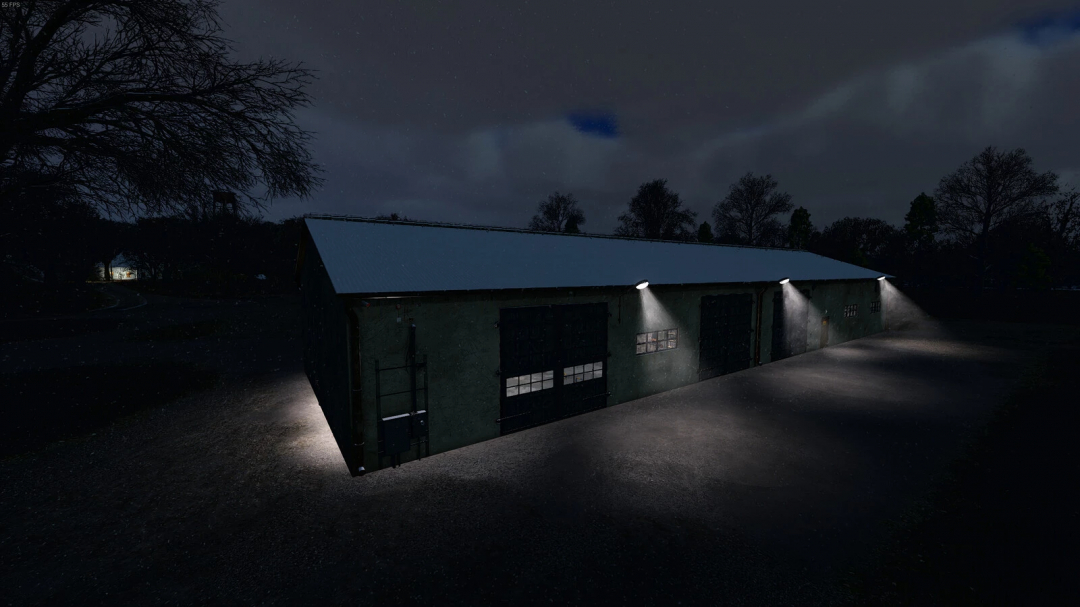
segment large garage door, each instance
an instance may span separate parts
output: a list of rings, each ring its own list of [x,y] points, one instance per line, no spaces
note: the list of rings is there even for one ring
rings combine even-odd
[[[774,293],[772,336],[772,357],[773,361],[804,353],[807,347],[807,332],[809,291],[800,291],[801,295],[793,295],[786,297],[782,290]]]
[[[707,379],[747,368],[751,365],[752,295],[748,294],[703,296],[701,302],[701,330],[699,340],[699,380]]]
[[[604,407],[607,402],[607,335],[608,315],[606,303],[508,308],[500,311],[500,333],[501,433],[505,434]]]

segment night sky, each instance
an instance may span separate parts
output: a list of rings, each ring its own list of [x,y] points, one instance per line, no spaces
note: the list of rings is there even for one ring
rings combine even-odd
[[[1080,186],[1080,6],[1076,0],[908,0],[904,2],[757,0],[753,2],[533,1],[455,3],[324,0],[225,0],[221,8],[226,36],[236,42],[238,58],[282,57],[318,70],[313,106],[297,114],[299,125],[315,133],[314,157],[325,169],[325,184],[309,201],[276,200],[267,217],[275,220],[311,211],[364,216],[396,212],[420,219],[524,227],[540,201],[555,190],[575,193],[587,215],[584,231],[610,234],[640,183],[662,177],[704,221],[732,183],[747,171],[772,174],[819,228],[846,215],[876,217],[901,225],[910,200],[988,145],[1027,148],[1038,170],[1053,170]]]

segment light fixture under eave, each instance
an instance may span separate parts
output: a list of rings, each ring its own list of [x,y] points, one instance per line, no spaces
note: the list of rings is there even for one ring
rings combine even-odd
[[[875,280],[879,281],[883,281],[887,278],[884,275],[879,277]]]
[[[634,286],[639,290],[643,290],[649,286],[649,282],[645,280],[639,282]]]
[[[791,281],[790,280],[789,278],[785,277],[786,278],[782,278],[779,282],[779,284],[784,285]]]

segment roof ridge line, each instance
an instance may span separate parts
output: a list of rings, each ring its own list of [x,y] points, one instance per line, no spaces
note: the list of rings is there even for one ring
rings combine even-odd
[[[702,242],[645,238],[626,236],[591,233],[570,233],[532,230],[525,228],[516,228],[497,226],[487,226],[472,224],[460,224],[445,222],[382,219],[357,216],[320,213],[305,213],[302,217],[306,219],[316,219],[365,223],[389,224],[428,227],[438,227],[456,229],[464,229],[559,236],[596,238],[618,240],[722,247],[809,253],[807,250],[778,247],[773,247]]]

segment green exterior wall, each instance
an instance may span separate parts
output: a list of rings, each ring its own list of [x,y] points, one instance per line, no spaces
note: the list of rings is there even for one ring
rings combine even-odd
[[[351,473],[356,474],[363,462],[359,459],[360,452],[354,445],[353,432],[358,429],[353,427],[353,408],[350,396],[352,381],[350,362],[353,358],[348,337],[349,325],[345,300],[335,295],[328,275],[316,249],[308,241],[302,262],[300,287],[303,313],[304,355],[305,372]]]
[[[508,307],[607,302],[609,311],[608,338],[610,356],[606,363],[610,406],[697,382],[700,303],[703,295],[749,293],[755,297],[749,332],[755,330],[758,294],[762,289],[760,362],[771,362],[773,293],[782,286],[770,283],[727,287],[659,286],[640,292],[633,289],[583,289],[536,292],[494,292],[360,300],[337,297],[354,311],[358,320],[360,362],[358,378],[350,376],[347,361],[332,364],[335,383],[343,370],[360,396],[350,401],[349,389],[317,392],[325,411],[351,410],[358,435],[366,436],[361,464],[369,471],[389,465],[389,457],[379,464],[376,439],[375,364],[384,369],[405,365],[411,323],[416,325],[416,351],[428,361],[428,408],[431,455],[499,437],[500,396],[499,309]],[[870,301],[880,300],[878,281],[791,283],[795,289],[810,289],[811,296],[807,321],[807,351],[819,348],[822,315],[829,315],[829,346],[883,330],[885,312],[870,313]],[[679,329],[679,345],[675,350],[642,355],[634,354],[637,333],[673,328]],[[341,340],[330,334],[322,347],[312,351],[315,356],[341,356],[347,349],[345,313],[329,310],[340,325]],[[409,385],[405,370],[380,373],[380,393],[408,391]],[[382,399],[382,418],[410,411],[411,402],[407,394]],[[843,305],[858,304],[858,316],[844,319]],[[331,429],[341,429],[342,416],[336,414]],[[415,458],[415,450],[401,455],[402,463]],[[425,408],[423,393],[418,396],[418,408]],[[337,404],[322,403],[324,395]]]

